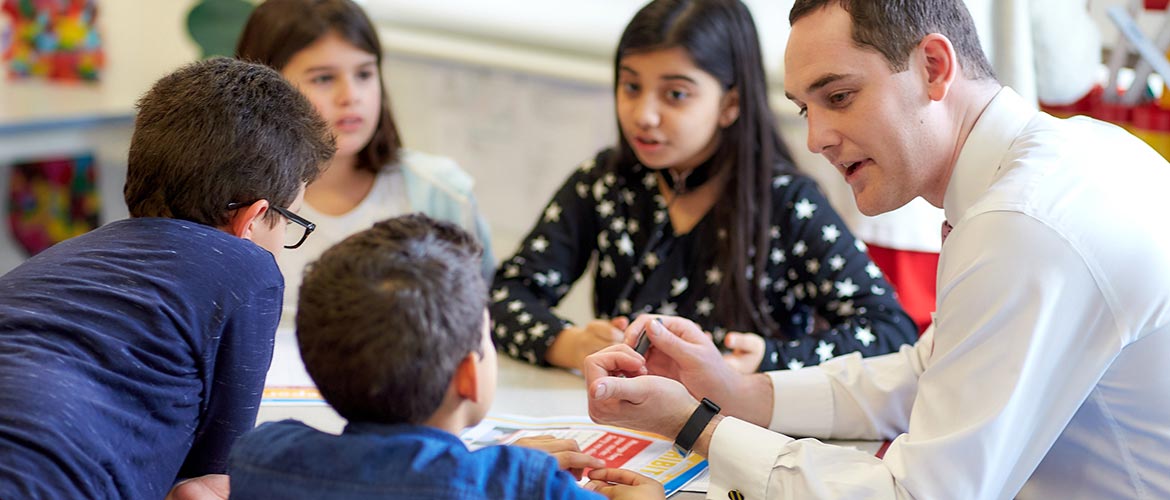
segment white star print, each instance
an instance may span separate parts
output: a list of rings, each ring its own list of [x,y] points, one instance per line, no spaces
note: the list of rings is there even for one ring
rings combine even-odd
[[[853,301],[849,300],[841,303],[839,309],[838,307],[837,313],[842,316],[852,316],[855,314],[854,305]]]
[[[770,359],[772,364],[778,363],[779,355],[779,351],[773,351],[771,354]]]
[[[625,224],[625,220],[621,217],[615,217],[610,225],[611,230],[615,232],[620,232],[625,229],[626,225]]]
[[[794,205],[798,219],[807,219],[811,218],[817,207],[816,205],[812,203],[807,199],[803,199]]]
[[[549,243],[547,239],[542,236],[538,236],[537,238],[533,239],[530,246],[532,250],[539,253],[543,253],[548,247]]]
[[[677,315],[677,305],[672,302],[668,302],[664,301],[659,308],[658,313],[662,315],[675,316]]]
[[[529,351],[525,352],[524,357],[530,364],[536,364],[536,359],[535,355],[533,351]]]
[[[517,312],[523,309],[524,305],[522,301],[518,300],[514,300],[508,304],[507,308],[509,312]]]
[[[527,340],[527,336],[523,331],[517,332],[513,335],[513,342],[517,344],[522,344]]]
[[[852,297],[857,292],[860,287],[852,282],[851,278],[847,277],[844,281],[835,283],[838,291],[837,295],[842,298],[847,297]]]
[[[627,228],[628,232],[632,234],[636,234],[639,230],[639,224],[637,220],[629,220],[627,224]]]
[[[595,158],[586,161],[581,164],[579,169],[583,172],[588,172],[595,166],[596,160]]]
[[[688,278],[684,277],[680,279],[676,279],[671,281],[671,291],[670,293],[672,297],[676,297],[685,292],[688,287]]]
[[[871,262],[865,267],[866,271],[870,278],[876,279],[882,276],[881,270],[879,269],[877,265]]]
[[[804,363],[796,359],[791,359],[787,364],[788,370],[796,370],[804,367]]]
[[[645,265],[651,270],[655,269],[659,263],[658,257],[656,253],[648,253],[644,260]]]
[[[545,334],[548,329],[548,325],[541,322],[537,322],[534,326],[529,329],[528,332],[533,338],[543,338]]]
[[[560,219],[560,215],[562,210],[556,202],[552,202],[546,209],[544,213],[545,221],[550,222],[558,222]]]
[[[720,283],[722,276],[721,271],[717,267],[713,267],[706,271],[706,283],[712,285],[716,285]]]
[[[709,316],[713,309],[714,305],[708,298],[704,297],[703,299],[699,301],[696,305],[696,310],[699,315],[705,316]]]
[[[608,237],[608,232],[602,230],[598,235],[598,245],[599,249],[603,250],[607,250],[610,245]]]
[[[791,181],[791,176],[787,175],[782,175],[784,176],[779,176],[773,179],[773,187],[780,187],[789,185]]]
[[[519,353],[519,350],[517,346],[513,344],[508,346],[508,351],[510,356],[514,357],[518,357]]]
[[[785,256],[783,251],[777,248],[771,250],[770,259],[773,264],[778,264],[785,261]]]
[[[781,234],[780,232],[780,228],[777,226],[772,226],[770,229],[770,237],[773,239],[779,239]]]
[[[835,348],[835,344],[831,343],[827,343],[824,341],[819,341],[818,347],[816,348],[816,352],[820,359],[821,364],[822,363],[834,357],[833,351]]]
[[[621,196],[623,201],[626,205],[633,205],[635,198],[635,193],[629,189],[623,188],[621,192]]]
[[[492,294],[492,298],[493,302],[499,303],[508,298],[508,290],[505,288],[500,288],[495,290],[494,290]]]
[[[619,301],[618,308],[620,313],[626,314],[630,313],[632,309],[632,303],[628,300],[624,299]]]
[[[526,312],[522,312],[524,313],[519,314],[516,319],[519,324],[524,325],[530,322],[532,318],[530,314]]]
[[[793,254],[798,257],[802,257],[807,251],[807,244],[802,240],[795,243],[793,247]]]
[[[820,285],[820,292],[824,294],[829,293],[832,289],[832,284],[831,280],[823,280]]]
[[[628,234],[623,233],[618,241],[616,245],[618,250],[619,254],[632,256],[634,253],[633,244]]]
[[[505,267],[505,272],[504,274],[506,278],[513,278],[518,276],[519,272],[519,267],[515,265],[509,265]]]
[[[640,269],[634,273],[634,279],[638,284],[642,284],[644,280],[644,277]]]
[[[500,338],[502,338],[506,333],[506,328],[502,325],[498,325],[495,329],[496,336]]]
[[[661,223],[665,221],[666,217],[666,213],[663,210],[659,210],[654,213],[654,217],[655,223]]]
[[[809,259],[806,263],[806,269],[809,273],[816,274],[820,269],[820,262],[816,259]]]
[[[651,189],[657,185],[657,181],[656,177],[653,172],[648,172],[644,177],[642,183],[647,189]]]
[[[860,341],[867,348],[876,338],[871,331],[870,327],[858,327],[855,336],[856,340]]]
[[[550,270],[547,274],[548,283],[551,285],[555,285],[559,284],[561,280],[561,276],[559,272],[555,270]]]
[[[604,196],[608,191],[608,189],[600,179],[594,183],[592,190],[595,201],[600,202]]]
[[[796,300],[793,293],[789,293],[783,297],[782,301],[785,305],[788,310],[794,309]]]
[[[886,290],[883,288],[876,285],[872,285],[871,288],[871,294],[880,296],[885,294]]]
[[[597,207],[597,212],[600,216],[605,217],[610,217],[614,212],[614,205],[613,201],[609,200],[605,200],[600,202]]]
[[[855,246],[859,252],[866,252],[867,248],[866,244],[865,244],[862,240],[859,239],[855,240]]]
[[[580,198],[586,198],[588,195],[589,189],[587,185],[583,183],[578,182],[575,187],[576,187],[576,191]]]
[[[827,242],[831,243],[835,243],[841,233],[839,229],[835,225],[832,224],[822,227],[822,239]]]
[[[600,276],[605,277],[616,277],[616,272],[615,265],[609,256],[606,256],[599,265],[599,272]]]
[[[846,261],[842,256],[838,254],[830,258],[829,263],[831,270],[837,271],[842,269]]]
[[[608,173],[603,176],[604,183],[608,186],[612,186],[614,183],[616,178],[614,174],[612,173]]]

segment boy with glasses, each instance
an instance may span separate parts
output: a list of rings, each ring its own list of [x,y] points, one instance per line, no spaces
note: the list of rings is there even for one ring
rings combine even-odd
[[[124,194],[131,216],[50,248],[0,278],[0,478],[0,498],[162,498],[183,478],[200,478],[172,492],[180,497],[186,488],[208,492],[225,482],[226,461],[235,438],[254,425],[282,300],[283,282],[275,261],[288,232],[303,240],[313,225],[291,213],[301,205],[304,187],[335,152],[331,136],[309,103],[277,73],[266,67],[227,59],[212,59],[184,67],[160,80],[139,102]],[[286,228],[286,219],[306,228]]]

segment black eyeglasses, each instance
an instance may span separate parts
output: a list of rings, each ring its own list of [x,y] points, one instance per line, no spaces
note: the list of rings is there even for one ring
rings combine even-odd
[[[286,227],[284,248],[289,249],[295,249],[302,245],[307,238],[315,229],[315,224],[284,208],[270,204],[270,208],[282,216],[290,223],[294,223],[302,228],[301,230],[291,229]],[[250,205],[255,202],[248,203],[234,202],[227,205],[227,210],[235,210]]]

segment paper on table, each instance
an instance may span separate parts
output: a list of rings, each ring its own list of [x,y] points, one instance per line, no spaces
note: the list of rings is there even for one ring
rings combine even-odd
[[[464,432],[460,437],[470,449],[474,450],[485,446],[511,443],[520,438],[541,435],[551,435],[558,438],[576,440],[583,453],[605,460],[606,466],[628,469],[648,476],[662,483],[668,496],[681,489],[689,482],[707,469],[707,461],[696,453],[683,457],[673,450],[672,444],[659,436],[617,427],[595,424],[586,417],[563,417],[533,418],[510,415],[492,415],[476,426]]]
[[[306,371],[299,352],[294,332],[289,329],[278,329],[275,338],[272,362],[267,375],[262,402],[266,404],[280,405],[284,404],[293,405],[324,405],[325,403]]]

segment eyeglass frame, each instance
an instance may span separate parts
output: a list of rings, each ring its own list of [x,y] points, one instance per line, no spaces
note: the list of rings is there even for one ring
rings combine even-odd
[[[309,235],[315,230],[316,226],[314,223],[284,208],[270,204],[269,208],[275,211],[289,221],[301,226],[306,230],[298,242],[292,245],[282,245],[286,249],[295,249],[301,246],[307,239]],[[227,205],[227,210],[234,210],[248,206],[255,202],[246,203],[238,202],[232,202]]]

